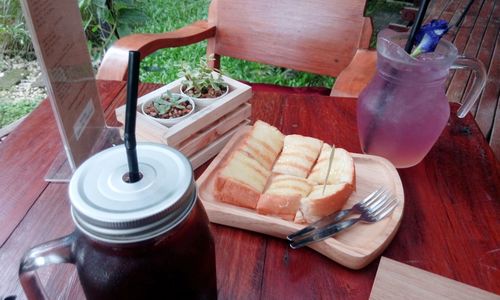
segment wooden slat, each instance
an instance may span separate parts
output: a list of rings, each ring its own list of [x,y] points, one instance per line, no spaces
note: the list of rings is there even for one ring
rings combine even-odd
[[[487,66],[488,78],[485,88],[481,96],[476,105],[475,117],[478,124],[482,131],[490,140],[490,144],[493,144],[493,136],[492,131],[500,116],[499,114],[496,114],[496,107],[498,106],[500,89],[500,23],[497,21],[500,20],[500,3],[497,1],[487,27],[486,32],[481,43],[481,47],[479,52],[478,57],[482,62],[488,61],[489,66]],[[500,149],[494,150],[500,159]]]
[[[498,31],[500,14],[500,4],[494,0],[485,0],[478,17],[474,26],[473,32],[469,40],[464,54],[466,55],[475,57],[481,60],[487,70],[489,69],[493,52],[495,45],[496,31]],[[475,47],[470,45],[475,43],[478,49],[477,51],[472,51]]]
[[[449,1],[439,17],[440,19],[444,19],[450,22],[457,18],[462,12],[463,7],[465,6],[468,0],[451,0],[453,1]],[[443,37],[446,39],[450,39],[454,37],[454,35],[449,33]],[[469,9],[468,16],[469,14],[470,16],[471,12]]]
[[[365,45],[367,40],[371,33],[363,15],[366,0],[353,0],[349,1],[337,0],[304,1],[284,0],[277,1],[257,0],[249,1],[241,0],[213,0],[209,15],[209,23],[215,24],[217,28],[214,45],[209,41],[210,48],[214,48],[216,54],[269,64],[324,75],[336,76],[348,65],[361,43]]]
[[[479,0],[474,2],[459,28],[454,28],[447,33],[444,38],[453,43],[457,49],[459,54],[462,54],[465,48],[466,44],[471,32],[476,18],[479,11],[479,6],[483,0]],[[454,98],[450,95],[455,95],[453,89],[447,88],[447,93],[448,97],[451,102],[459,102],[460,98],[459,96]],[[448,22],[452,22],[452,20],[457,18],[457,13],[449,12],[442,13]],[[446,87],[449,87],[457,71],[453,71],[455,72],[451,72],[451,76],[447,79]]]
[[[485,98],[490,99],[496,99],[496,107],[491,103],[491,110],[495,109],[494,110],[494,116],[493,114],[494,121],[491,132],[490,139],[490,144],[493,150],[496,155],[496,157],[500,162],[500,31],[497,36],[497,40],[489,75],[492,80],[488,82],[484,92]],[[480,102],[480,108],[483,104],[483,102]]]
[[[435,0],[430,2],[427,12],[426,20],[425,24],[426,23],[433,19],[439,19],[444,11],[453,0]]]
[[[200,131],[194,133],[187,139],[180,143],[177,147],[182,153],[189,157],[193,155],[201,149],[207,146],[212,142],[220,137],[235,127],[245,119],[249,118],[251,114],[251,105],[245,102],[244,104],[235,109]]]
[[[470,14],[465,19],[454,42],[455,45],[459,51],[459,53],[469,57],[475,58],[478,53],[480,44],[486,30],[486,26],[490,16],[493,6],[493,0],[481,2],[482,1],[475,1],[471,8]],[[456,102],[462,102],[463,96],[465,93],[465,89],[470,76],[470,71],[456,71],[453,76],[448,87],[447,94],[449,101]],[[489,65],[489,61],[483,63],[487,67]]]

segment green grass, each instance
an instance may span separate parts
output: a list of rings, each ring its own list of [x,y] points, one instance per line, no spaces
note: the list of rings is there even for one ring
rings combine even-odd
[[[11,123],[30,112],[38,105],[39,101],[24,100],[19,102],[13,103],[8,103],[0,102],[0,128]]]

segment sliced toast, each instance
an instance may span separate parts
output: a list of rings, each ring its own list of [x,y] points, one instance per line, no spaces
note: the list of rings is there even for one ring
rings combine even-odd
[[[299,135],[287,135],[284,139],[284,144],[283,149],[274,166],[272,171],[274,173],[291,175],[303,178],[307,177],[319,154],[323,143],[322,141],[311,137],[307,137]]]
[[[347,151],[341,148],[335,148],[330,173],[328,177],[327,184],[331,184],[346,183],[354,187],[355,183],[355,170],[353,158]],[[308,180],[317,184],[323,185],[328,169],[329,161],[332,149],[333,148],[329,145],[325,143],[323,145],[317,161],[308,177]]]
[[[312,190],[308,196],[301,199],[299,208],[295,217],[295,223],[311,223],[316,221],[341,209],[345,204],[347,200],[353,191],[353,187],[346,183],[339,183],[341,184],[326,185],[324,194],[323,191],[323,185],[316,185],[312,187]]]
[[[311,186],[306,179],[288,175],[277,175],[272,178],[268,187],[264,194],[261,195],[257,206],[257,212],[261,214],[272,215],[277,216],[283,219],[293,221],[300,204],[301,199],[310,193],[312,187]]]
[[[228,203],[244,207],[255,209],[260,196],[264,189],[271,172],[265,168],[254,159],[250,157],[247,153],[240,151],[235,151],[220,170],[217,176],[215,186],[216,190],[216,194],[219,200]]]
[[[259,162],[262,166],[270,171],[283,146],[285,136],[276,128],[262,121],[258,120],[255,123],[250,132],[246,136],[238,149],[247,153],[253,158]]]

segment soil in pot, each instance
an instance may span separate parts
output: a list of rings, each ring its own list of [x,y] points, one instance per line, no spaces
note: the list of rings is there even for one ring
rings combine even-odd
[[[212,87],[204,87],[199,93],[195,93],[192,88],[186,91],[184,86],[183,85],[182,90],[186,95],[190,97],[194,97],[199,99],[206,98],[217,98],[223,95],[227,91],[228,87],[226,86],[221,87],[218,91]]]
[[[165,119],[169,119],[178,118],[188,114],[192,111],[193,108],[190,102],[186,100],[186,101],[181,102],[174,106],[164,112],[160,112],[161,108],[159,108],[152,102],[144,108],[144,113],[152,117],[156,118]]]

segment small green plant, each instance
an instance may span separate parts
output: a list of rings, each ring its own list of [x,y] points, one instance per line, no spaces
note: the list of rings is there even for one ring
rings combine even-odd
[[[173,94],[169,91],[168,91],[159,97],[154,99],[148,104],[144,108],[144,113],[152,117],[162,119],[168,119],[181,117],[190,113],[194,109],[190,102],[186,98],[181,95],[177,94]]]
[[[167,112],[174,107],[180,109],[185,109],[185,105],[181,105],[187,101],[178,94],[174,95],[169,91],[166,91],[168,92],[164,94],[160,97],[153,100],[152,102],[154,106],[161,115],[165,114]]]
[[[192,97],[199,98],[216,98],[227,92],[228,86],[223,79],[220,71],[215,69],[215,70],[208,66],[207,59],[203,56],[198,67],[192,67],[185,63],[181,65],[181,70],[178,75],[185,78],[182,82],[181,89],[184,93]],[[216,74],[212,72],[216,70]],[[209,59],[213,59],[211,56]]]

